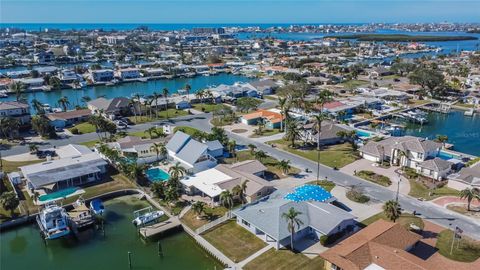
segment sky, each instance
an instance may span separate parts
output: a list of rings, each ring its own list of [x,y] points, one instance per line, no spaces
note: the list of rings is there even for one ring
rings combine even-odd
[[[480,22],[480,0],[278,0],[274,1],[270,0],[0,0],[0,23],[358,23],[381,22],[389,23],[402,22]]]

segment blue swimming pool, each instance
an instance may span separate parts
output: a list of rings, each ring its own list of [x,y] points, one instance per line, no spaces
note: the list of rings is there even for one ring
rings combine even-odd
[[[146,171],[146,174],[149,180],[153,182],[160,181],[164,181],[168,180],[170,176],[169,175],[168,173],[159,168],[151,168]]]
[[[438,157],[445,160],[454,159],[458,159],[460,160],[463,159],[459,156],[452,153],[445,152],[443,151],[439,151],[439,154],[436,156]]]
[[[74,193],[80,188],[76,187],[71,187],[69,188],[68,188],[54,192],[40,196],[38,199],[38,200],[42,202],[52,200],[61,198],[65,198]]]
[[[323,187],[316,185],[304,185],[294,189],[294,192],[287,194],[284,198],[295,202],[308,201],[312,201],[324,202],[332,198],[332,196],[330,192],[326,191]]]
[[[356,130],[357,136],[361,137],[365,137],[367,138],[371,136],[371,133],[361,130]]]

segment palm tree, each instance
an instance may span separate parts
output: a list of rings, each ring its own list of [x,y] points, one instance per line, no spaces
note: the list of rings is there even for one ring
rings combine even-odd
[[[178,179],[186,174],[186,170],[178,161],[174,166],[170,167],[168,173],[174,178]]]
[[[29,152],[32,154],[36,154],[38,150],[38,146],[34,144],[30,144],[29,147]]]
[[[146,169],[147,168],[146,165],[140,165],[135,162],[133,162],[127,166],[127,170],[126,174],[133,179],[139,184],[144,177],[145,176],[144,172]]]
[[[199,99],[201,104],[202,104],[202,109],[203,107],[203,100],[205,96],[205,90],[202,89],[200,90],[195,93],[196,98]]]
[[[300,136],[300,131],[298,126],[298,122],[296,119],[292,119],[287,122],[287,128],[285,134],[285,140],[290,141],[291,143],[290,147],[294,148],[295,146],[295,142]]]
[[[389,219],[394,222],[400,217],[401,213],[401,209],[400,205],[397,201],[393,200],[389,200],[383,205],[383,209],[385,216]]]
[[[200,215],[204,212],[205,208],[205,203],[200,201],[196,201],[198,202],[193,203],[191,207],[193,212],[197,215],[197,219],[200,219]]]
[[[70,103],[68,99],[68,97],[65,96],[61,97],[58,101],[58,103],[62,108],[65,113],[67,111],[67,107],[71,104]]]
[[[165,102],[166,117],[168,120],[168,98],[169,92],[168,88],[163,88],[163,90],[162,91]]]
[[[187,94],[187,98],[189,101],[189,95],[191,90],[191,86],[188,84],[186,84],[184,88]]]
[[[257,147],[253,144],[249,144],[248,147],[250,150],[250,154],[253,155],[254,155],[255,151],[255,150]]]
[[[257,133],[260,135],[262,135],[265,127],[265,120],[262,118],[261,118],[257,120],[257,124],[258,128],[257,129]]]
[[[314,127],[317,133],[317,142],[316,140],[317,148],[317,181],[319,180],[320,162],[320,143],[322,126],[322,122],[327,118],[325,114],[322,112],[318,113],[320,114],[314,116],[315,120],[315,125]]]
[[[153,182],[150,187],[150,189],[156,197],[161,199],[165,197],[165,183],[161,181],[156,181],[158,182]]]
[[[460,192],[459,197],[462,199],[466,198],[467,200],[467,210],[470,211],[470,209],[471,203],[473,199],[476,199],[480,201],[480,189],[476,188],[466,188]]]
[[[137,100],[133,97],[129,99],[129,106],[131,107],[134,114],[135,120],[135,122],[138,122],[137,117],[137,108],[136,103],[137,105]]]
[[[150,138],[152,138],[152,134],[155,133],[157,128],[155,126],[151,126],[153,127],[148,128],[145,132],[149,134]]]
[[[232,193],[228,190],[224,190],[226,191],[222,191],[219,196],[220,202],[223,206],[229,209],[231,209],[233,206],[233,197]]]
[[[156,154],[157,160],[159,159],[159,155],[160,155],[164,156],[167,151],[167,150],[164,144],[160,143],[153,143],[151,147],[150,146],[150,150],[155,152]]]
[[[236,149],[236,141],[232,140],[233,141],[229,141],[229,142],[227,146],[228,146],[228,150],[233,157],[234,157],[236,161],[237,160]]]
[[[155,108],[155,118],[159,117],[158,116],[158,99],[162,96],[156,92],[153,92],[152,95],[152,99],[154,100]]]
[[[303,221],[298,217],[303,213],[298,211],[296,211],[292,206],[288,211],[288,212],[282,214],[282,217],[287,221],[288,225],[288,229],[291,234],[291,250],[294,250],[294,240],[295,228],[296,226],[298,230],[303,223]]]
[[[256,152],[255,151],[254,157],[261,162],[266,158],[267,158],[267,154],[264,151],[260,150]]]
[[[9,210],[10,211],[10,215],[12,218],[14,214],[14,210],[18,207],[19,203],[19,200],[13,191],[9,192],[4,192],[0,197],[0,203],[5,210]]]
[[[45,111],[42,103],[36,99],[33,99],[31,102],[32,107],[34,108],[38,115],[39,114],[45,114]]]
[[[284,119],[285,118],[289,117],[286,115],[288,114],[287,109],[287,108],[289,109],[288,99],[287,98],[279,97],[278,100],[279,105],[280,109],[280,113],[282,117],[281,125],[280,130],[281,131],[283,131]]]
[[[26,89],[26,85],[24,83],[20,82],[14,82],[9,85],[9,91],[15,94],[16,98],[16,101],[19,102],[23,100],[24,98],[22,97],[23,95],[24,90]]]
[[[440,142],[438,143],[442,143],[442,144],[445,149],[445,145],[448,140],[449,139],[447,135],[436,135],[436,137],[435,141]]]
[[[88,96],[83,96],[81,99],[82,102],[86,105],[87,105],[87,103],[91,101],[91,98]]]
[[[291,168],[290,164],[290,160],[281,160],[275,165],[282,171],[283,175],[287,175],[289,172]]]
[[[247,184],[249,180],[245,180],[240,184],[235,186],[232,190],[233,194],[239,198],[242,204],[244,204],[245,201],[246,203],[246,197],[245,199],[246,194]]]

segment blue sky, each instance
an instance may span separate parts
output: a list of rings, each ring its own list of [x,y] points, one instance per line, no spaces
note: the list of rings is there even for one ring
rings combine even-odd
[[[5,23],[155,23],[319,23],[323,22],[340,23],[365,22],[480,22],[480,0],[279,0],[275,1],[269,0],[0,0],[0,22]]]

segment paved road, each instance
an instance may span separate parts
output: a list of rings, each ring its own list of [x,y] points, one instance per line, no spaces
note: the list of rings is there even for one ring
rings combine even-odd
[[[480,222],[473,219],[440,207],[431,202],[423,202],[409,196],[400,194],[399,201],[403,209],[409,212],[417,211],[422,217],[445,227],[454,226],[460,227],[466,234],[480,240]],[[339,185],[348,186],[359,186],[373,199],[381,201],[387,201],[395,198],[396,193],[383,187],[360,179],[335,170],[329,167],[320,165],[320,179],[327,178]],[[292,165],[304,171],[308,168],[311,171],[316,172],[317,166],[315,162],[300,157],[292,154],[269,146],[265,144],[233,133],[227,134],[239,144],[254,144],[259,149],[280,160],[285,159],[291,161]],[[202,115],[187,116],[181,117],[167,121],[161,121],[133,126],[129,131],[140,131],[161,123],[169,123],[173,125],[187,125],[207,132],[211,130],[209,122],[211,118],[211,114],[200,114]],[[48,148],[54,145],[58,146],[65,145],[69,143],[76,143],[94,140],[98,136],[95,134],[83,134],[85,135],[74,136],[68,139],[56,140],[50,140],[42,148]],[[1,152],[5,156],[29,152],[26,146],[17,146]],[[308,180],[299,178],[297,183],[300,185]]]

